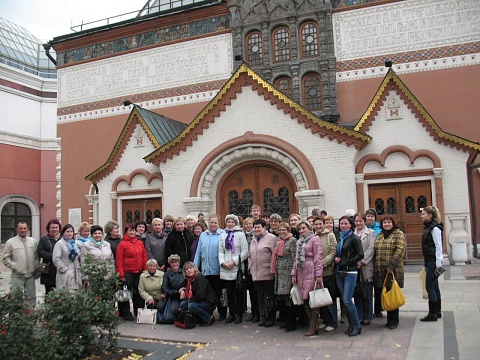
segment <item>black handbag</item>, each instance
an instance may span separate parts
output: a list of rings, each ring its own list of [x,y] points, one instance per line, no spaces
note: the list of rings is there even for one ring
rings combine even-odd
[[[242,264],[240,254],[239,256],[239,263],[236,278],[235,292],[239,294],[244,292],[246,289],[246,277],[245,273],[242,269]]]
[[[191,329],[195,327],[196,326],[196,322],[193,314],[187,310],[185,309],[180,309],[176,312],[175,316],[174,325],[177,327],[184,329]]]
[[[367,298],[368,296],[368,283],[365,279],[363,275],[363,272],[360,268],[358,272],[359,274],[358,279],[354,292],[354,296],[360,298]]]

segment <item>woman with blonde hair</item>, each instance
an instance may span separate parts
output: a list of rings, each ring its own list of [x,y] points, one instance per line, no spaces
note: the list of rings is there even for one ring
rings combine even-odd
[[[421,210],[421,219],[424,225],[422,237],[422,252],[424,260],[426,275],[426,290],[428,294],[429,314],[420,320],[426,322],[435,321],[442,316],[441,311],[441,295],[438,282],[438,278],[443,272],[442,262],[443,258],[442,237],[443,227],[438,209],[433,206],[427,206]]]
[[[77,230],[77,234],[75,240],[75,244],[78,248],[80,252],[83,246],[83,245],[91,239],[90,228],[91,230],[91,225],[87,222],[82,222],[78,228]]]
[[[186,229],[193,233],[193,227],[197,222],[197,221],[194,215],[187,215],[185,218],[185,225]]]
[[[145,246],[148,258],[151,259],[155,259],[158,265],[158,269],[163,271],[166,267],[165,246],[167,235],[163,230],[163,220],[159,218],[153,218],[152,223],[153,231],[146,236]]]
[[[180,257],[180,266],[182,267],[183,264],[191,259],[191,255],[190,250],[192,244],[193,238],[193,234],[186,229],[186,222],[184,218],[178,217],[173,224],[173,230],[168,236],[165,243],[165,258],[167,258],[173,254],[178,254]]]

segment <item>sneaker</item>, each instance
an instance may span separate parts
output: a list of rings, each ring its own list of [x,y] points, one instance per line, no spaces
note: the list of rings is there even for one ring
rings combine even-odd
[[[335,327],[330,326],[326,326],[324,330],[324,331],[329,332],[331,332],[337,329],[333,328]]]
[[[318,328],[320,329],[324,329],[328,326],[327,325],[323,323],[321,324],[320,324]]]

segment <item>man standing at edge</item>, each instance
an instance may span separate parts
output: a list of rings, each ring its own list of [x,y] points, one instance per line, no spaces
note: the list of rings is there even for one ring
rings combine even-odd
[[[5,266],[11,269],[11,285],[10,289],[11,293],[21,292],[21,293],[26,295],[30,303],[31,308],[35,308],[36,298],[35,275],[35,255],[38,242],[32,237],[28,237],[27,234],[29,229],[27,224],[24,222],[19,222],[17,226],[17,235],[6,242],[4,250],[3,262]]]

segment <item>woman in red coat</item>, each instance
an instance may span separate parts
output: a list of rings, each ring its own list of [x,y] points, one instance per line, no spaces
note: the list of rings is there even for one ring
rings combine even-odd
[[[137,238],[134,224],[127,224],[125,227],[125,233],[122,240],[118,246],[116,254],[116,271],[118,272],[120,281],[126,284],[132,295],[133,306],[135,317],[137,316],[137,310],[144,307],[144,302],[138,291],[140,276],[145,269],[146,271],[147,254],[143,242]],[[123,303],[119,303],[119,312],[126,320],[133,321],[134,319],[130,311],[130,305],[128,301]]]

